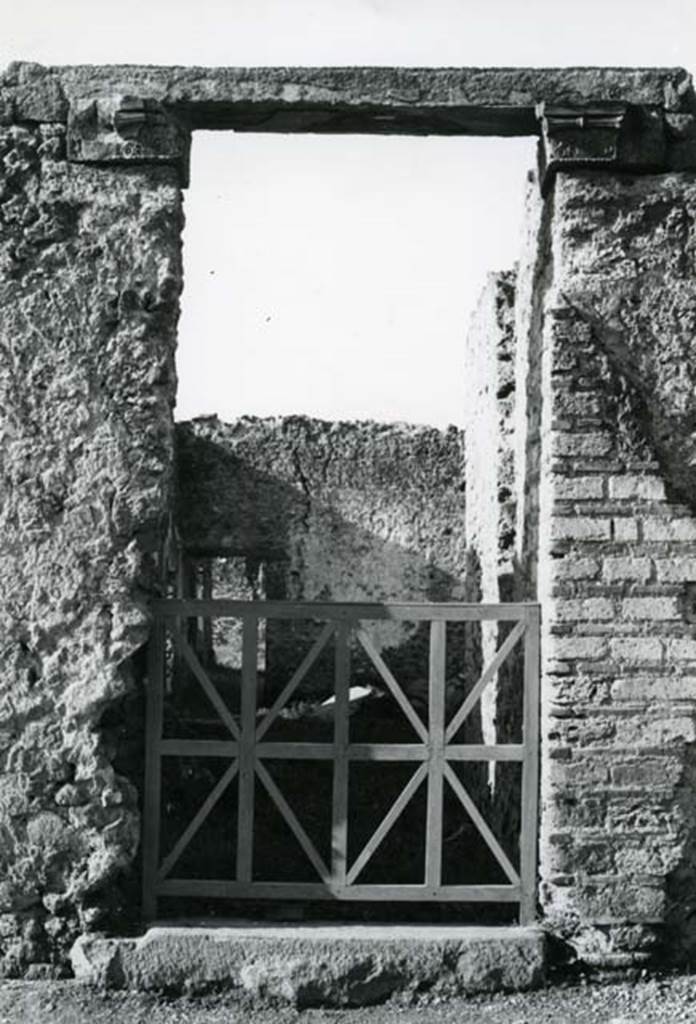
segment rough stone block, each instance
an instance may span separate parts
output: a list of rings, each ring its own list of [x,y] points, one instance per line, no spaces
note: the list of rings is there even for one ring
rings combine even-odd
[[[544,982],[544,935],[539,929],[462,927],[449,925],[299,925],[293,927],[231,922],[214,927],[186,926],[153,927],[140,939],[111,940],[87,935],[77,941],[70,956],[77,981],[102,987],[195,993],[208,991],[212,984],[242,1001],[290,1003],[299,1006],[355,1006],[379,1003],[391,997],[423,989],[443,997],[492,991],[534,988]]]
[[[628,619],[661,621],[678,619],[682,617],[678,599],[672,597],[630,597],[621,601],[621,614],[623,618]]]
[[[555,497],[560,500],[585,500],[602,499],[604,483],[602,476],[596,475],[595,476],[567,477],[554,479],[553,484]]]
[[[666,656],[668,663],[696,660],[696,639],[688,638],[680,638],[676,639],[668,639],[666,642]]]
[[[602,575],[608,582],[627,581],[645,582],[649,579],[651,571],[651,562],[649,558],[631,557],[608,557],[602,561]]]
[[[596,559],[586,558],[580,558],[572,554],[569,554],[562,558],[554,560],[551,567],[554,574],[557,580],[570,580],[593,579],[599,574],[600,564]]]
[[[656,476],[644,476],[627,475],[612,477],[609,481],[609,497],[616,499],[661,501],[665,499],[665,489],[663,480]]]
[[[696,540],[696,519],[685,518],[647,517],[643,521],[644,539],[648,541],[690,542]]]
[[[630,638],[619,638],[611,639],[610,643],[611,657],[616,660],[632,665],[653,664],[661,663],[663,656],[663,642],[657,638],[637,637]]]
[[[548,621],[569,622],[598,621],[611,619],[614,615],[614,605],[611,599],[599,597],[590,597],[574,599],[558,599],[548,602],[547,613]]]
[[[679,716],[664,718],[646,718],[641,715],[626,717],[619,717],[616,722],[616,741],[618,745],[661,749],[671,744],[692,743],[696,740],[696,722],[693,717]]]
[[[572,457],[588,459],[604,457],[611,452],[614,442],[612,435],[605,432],[569,432],[565,433],[556,433],[552,438],[552,452],[557,457]]]
[[[572,517],[568,516],[552,516],[551,523],[552,539],[559,540],[598,541],[611,539],[611,521],[603,517],[594,518],[587,516]]]
[[[546,656],[551,659],[566,660],[597,660],[605,657],[609,649],[608,639],[602,637],[573,636],[569,637],[558,637],[550,636],[546,642],[545,647]]]
[[[657,578],[660,582],[679,582],[696,581],[696,558],[682,557],[675,557],[665,559],[656,559],[655,563]]]
[[[634,518],[624,517],[615,517],[612,522],[613,534],[613,539],[618,542],[635,542],[638,538],[638,526],[637,522]]]

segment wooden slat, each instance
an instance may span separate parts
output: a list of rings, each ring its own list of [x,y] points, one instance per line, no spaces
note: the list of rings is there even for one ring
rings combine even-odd
[[[201,580],[202,598],[206,600],[212,599],[212,565],[210,559],[204,559],[201,563]],[[202,642],[206,657],[211,658],[214,652],[212,621],[210,617],[204,617],[202,623]]]
[[[424,744],[390,743],[355,743],[348,746],[348,756],[351,761],[423,761],[428,759],[428,749]]]
[[[468,695],[461,707],[447,728],[446,737],[448,742],[454,737],[480,697],[484,689],[491,681],[526,629],[526,619],[517,623],[497,652],[495,656],[487,666],[477,683]]]
[[[445,747],[445,756],[447,760],[462,761],[502,761],[519,762],[523,760],[525,748],[520,744],[485,745],[465,744],[450,744]]]
[[[244,618],[242,632],[241,731],[239,746],[239,774],[236,877],[239,882],[249,882],[252,877],[255,768],[256,708],[258,623],[255,617]]]
[[[357,634],[359,641],[394,697],[398,704],[417,734],[424,743],[428,743],[428,732],[408,699],[388,667],[364,630],[358,629]]]
[[[442,858],[443,804],[443,778],[445,734],[445,677],[446,655],[446,623],[432,621],[430,627],[429,682],[429,705],[428,728],[430,743],[430,756],[428,764],[428,779],[425,847],[425,884],[438,888],[441,881]]]
[[[177,841],[174,846],[161,865],[158,872],[158,879],[161,880],[166,877],[179,858],[181,854],[199,829],[211,811],[231,782],[238,771],[238,761],[235,760],[226,770]]]
[[[428,766],[424,763],[419,766],[370,839],[352,865],[346,877],[346,883],[350,885],[354,882],[398,819],[404,809],[428,773]]]
[[[486,604],[403,602],[385,604],[352,602],[335,603],[304,601],[293,602],[289,601],[244,602],[221,599],[208,600],[179,598],[153,601],[151,605],[155,614],[166,617],[223,617],[242,618],[246,617],[288,619],[314,619],[322,621],[348,621],[354,623],[361,620],[450,621],[519,620],[530,605],[522,603]]]
[[[161,756],[206,757],[220,757],[229,758],[238,756],[238,743],[234,741],[198,740],[171,738],[162,740],[159,744],[159,752]]]
[[[350,761],[424,761],[428,756],[427,748],[422,744],[382,743],[357,743],[348,745],[347,756]],[[256,751],[257,757],[267,759],[308,760],[332,760],[334,755],[334,743],[279,741],[275,742],[269,741],[257,744]],[[469,759],[478,761],[484,757],[472,755]]]
[[[520,835],[520,871],[522,892],[520,902],[520,924],[533,924],[536,914],[537,832],[539,773],[539,664],[540,616],[538,608],[529,608],[527,612],[527,630],[525,639],[523,736],[525,755],[522,770],[521,822]]]
[[[334,731],[331,852],[331,883],[341,885],[345,882],[347,866],[348,796],[348,782],[349,764],[347,754],[349,739],[350,636],[351,632],[350,627],[343,622],[337,626],[335,636]]]
[[[323,860],[306,833],[280,791],[264,766],[258,761],[256,768],[259,777],[264,786],[320,877],[327,885],[330,881],[330,873]]]
[[[244,898],[294,900],[314,899],[319,900],[375,901],[414,902],[434,901],[441,902],[519,902],[520,886],[493,885],[443,886],[437,889],[424,885],[359,885],[340,887],[319,883],[254,882],[246,884],[227,880],[167,879],[157,885],[158,895],[189,896],[200,898]]]
[[[145,754],[145,770],[144,779],[142,855],[143,869],[142,915],[146,921],[155,919],[157,910],[156,880],[159,857],[161,786],[161,761],[158,749],[163,726],[164,688],[164,629],[161,622],[155,618],[148,646],[148,661],[146,691]]]
[[[236,721],[202,667],[198,658],[181,631],[177,631],[174,637],[177,648],[196,678],[223,722],[235,738],[239,740],[239,730]]]
[[[333,634],[336,627],[332,622],[325,626],[312,647],[260,723],[257,728],[257,743],[263,737],[291,695],[315,662],[329,639]]]
[[[520,878],[500,844],[483,818],[464,787],[449,765],[445,765],[444,773],[445,777],[477,828],[479,832],[505,873],[512,885],[521,886]]]

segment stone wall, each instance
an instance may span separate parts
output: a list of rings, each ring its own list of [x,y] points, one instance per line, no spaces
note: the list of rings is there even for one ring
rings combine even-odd
[[[167,167],[115,169],[70,166],[65,159],[65,127],[60,124],[25,123],[0,129],[0,651],[0,973],[18,973],[30,961],[36,974],[60,963],[78,931],[99,926],[108,900],[118,909],[118,876],[132,861],[139,843],[138,795],[132,784],[114,772],[110,751],[99,728],[103,712],[134,688],[134,654],[147,638],[146,600],[156,582],[156,561],[170,502],[175,329],[181,278],[180,254],[181,200],[176,173]]]

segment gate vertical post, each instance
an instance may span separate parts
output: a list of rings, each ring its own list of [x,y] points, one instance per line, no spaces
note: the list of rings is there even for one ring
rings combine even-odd
[[[430,626],[429,674],[429,716],[428,720],[429,746],[425,866],[425,882],[427,886],[439,887],[441,883],[443,811],[443,782],[445,735],[445,684],[446,662],[446,620],[432,620]]]
[[[540,610],[538,606],[531,606],[526,609],[526,625],[524,645],[524,687],[523,736],[524,752],[523,756],[520,840],[520,874],[521,884],[520,907],[520,924],[530,924],[534,921],[536,913],[537,847],[539,771],[539,743],[540,737],[539,718],[540,628]]]
[[[331,873],[333,885],[339,889],[345,885],[347,864],[348,769],[350,656],[350,642],[351,630],[348,623],[340,622],[335,631],[335,700],[334,739],[334,766],[332,808],[332,844]]]
[[[249,883],[252,879],[254,805],[257,664],[258,618],[254,615],[245,615],[243,619],[242,654],[241,730],[239,745],[239,775],[237,833],[237,853],[236,876],[238,881]]]
[[[162,737],[164,690],[164,649],[165,633],[163,621],[159,618],[155,618],[148,646],[146,698],[145,757],[142,848],[142,916],[145,921],[155,919],[157,911],[157,874],[159,855],[161,797],[161,761],[160,742]]]

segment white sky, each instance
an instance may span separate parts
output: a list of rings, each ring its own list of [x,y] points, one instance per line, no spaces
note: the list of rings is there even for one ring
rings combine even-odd
[[[511,267],[517,254],[525,170],[533,161],[533,140],[297,136],[195,133],[191,189],[186,193],[185,288],[180,329],[178,419],[212,411],[224,416],[301,412],[331,418],[402,419],[439,424],[462,422],[463,342],[468,318],[487,270]],[[439,66],[681,65],[696,71],[696,0],[117,0],[4,0],[0,65],[16,59],[55,63],[100,63],[340,65],[365,64]]]

